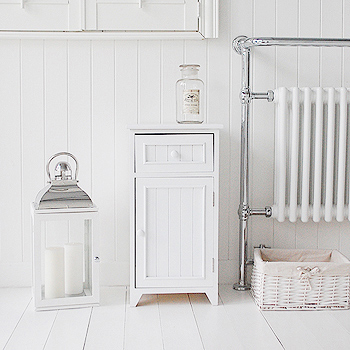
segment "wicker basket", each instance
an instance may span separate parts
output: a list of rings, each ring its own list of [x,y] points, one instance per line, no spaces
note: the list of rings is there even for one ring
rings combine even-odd
[[[348,309],[350,306],[349,300],[350,290],[350,261],[337,250],[299,250],[277,249],[255,249],[254,254],[254,265],[252,275],[252,294],[258,307],[263,310],[289,310],[342,309]]]

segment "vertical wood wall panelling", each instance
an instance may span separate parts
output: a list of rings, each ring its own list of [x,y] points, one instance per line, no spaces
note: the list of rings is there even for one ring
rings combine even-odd
[[[298,81],[300,87],[313,86],[320,86],[319,76],[320,74],[320,48],[300,47],[299,49],[298,72]],[[311,0],[307,1],[300,1],[299,6],[299,37],[320,37],[321,35],[320,29],[321,23],[321,11],[320,0]]]
[[[292,47],[276,47],[276,87],[287,87],[297,86],[298,70],[297,56],[298,52],[298,48]],[[276,35],[279,37],[298,37],[298,14],[299,10],[298,6],[299,0],[283,0],[281,1],[276,1]],[[274,219],[274,246],[281,248],[295,248],[295,230],[296,224],[286,220],[282,223],[281,223]],[[276,114],[274,118],[278,118]],[[288,130],[291,127],[287,126]]]
[[[238,275],[239,237],[239,221],[237,212],[240,201],[240,157],[241,111],[241,105],[239,97],[241,86],[241,56],[231,49],[230,52],[230,112],[229,131],[230,144],[229,142],[230,152],[229,164],[230,168],[229,209],[228,244],[228,252],[229,260],[221,260],[219,266],[220,270],[219,273],[220,279],[228,283],[233,281],[237,283]],[[231,38],[233,39],[240,35],[245,35],[249,37],[253,36],[253,0],[237,1],[231,2],[231,11],[230,15],[231,31]],[[219,237],[219,245],[223,244],[220,239]],[[226,161],[221,158],[221,162]],[[224,233],[220,233],[220,238],[223,234]],[[222,252],[220,247],[220,254]]]
[[[80,168],[80,173],[78,174],[79,184],[90,196],[92,191],[91,184],[91,157],[92,159],[91,148],[92,143],[91,134],[92,133],[91,126],[91,75],[90,42],[86,41],[70,41],[68,44],[68,150],[77,157]]]
[[[342,222],[340,232],[340,251],[348,257],[350,256],[350,220],[346,219]],[[342,86],[346,87],[350,87],[350,49],[346,47],[343,51],[343,73]],[[343,38],[350,38],[350,1],[344,1],[343,12]],[[350,164],[350,152],[347,152],[347,166],[349,170]],[[348,178],[346,188],[349,193],[349,180]],[[349,136],[347,144],[350,145],[350,138]],[[349,124],[348,129],[349,131]]]
[[[90,102],[91,94],[91,77],[90,42],[86,41],[69,41],[68,44],[68,131],[68,149],[72,154],[76,156],[79,163],[80,169],[78,176],[79,186],[91,196],[91,147],[92,143],[91,134],[91,106]],[[82,242],[83,230],[83,223],[80,221],[71,221],[69,224],[69,241],[73,243],[76,242]],[[74,163],[71,159],[69,160]]]
[[[92,41],[92,48],[92,140],[93,144],[92,149],[92,194],[95,202],[99,208],[99,215],[100,223],[99,227],[100,233],[101,282],[103,285],[110,275],[108,268],[110,263],[115,261],[116,249],[115,219],[115,178],[114,174],[115,166],[115,144],[114,139],[115,135],[115,94],[114,90],[115,86],[115,57],[114,41]]]
[[[161,52],[161,116],[161,122],[165,124],[172,124],[176,123],[176,81],[181,78],[181,75],[179,65],[183,63],[184,40],[179,40],[177,41],[162,41],[161,44],[162,49]]]
[[[21,134],[21,126],[22,118],[21,114],[20,75],[20,40],[0,41],[0,102],[1,100],[0,110],[2,121],[2,125],[0,133],[0,148],[2,152],[0,159],[2,170],[0,186],[1,199],[0,206],[0,264],[21,263],[23,255],[22,248],[22,205],[21,201],[22,191]],[[4,269],[6,272],[6,265]]]
[[[266,139],[266,135],[274,135],[273,103],[269,103],[265,100],[257,100],[252,102],[251,135],[251,151],[250,195],[251,193],[250,203],[251,207],[264,207],[273,203],[273,162],[274,146],[272,137]],[[270,89],[274,89],[275,85],[275,47],[270,48],[256,49],[253,55],[253,77],[252,81],[253,91],[265,92]],[[275,7],[275,0],[270,0],[262,2],[256,0],[254,6],[254,36],[275,36],[275,24],[276,20]],[[250,248],[262,244],[272,247],[273,239],[273,220],[267,219],[264,216],[252,218],[251,223]]]
[[[301,47],[299,48],[298,67],[298,87],[315,87],[320,86],[320,48]],[[321,5],[320,0],[311,0],[309,1],[300,1],[299,6],[299,37],[320,37],[321,15]],[[317,235],[318,227],[318,223],[314,223],[311,218],[307,223],[302,223],[299,218],[296,225],[296,247],[301,249],[312,248],[316,249],[318,245],[318,239]]]
[[[220,28],[219,39],[199,41],[76,41],[4,40],[0,42],[0,82],[1,116],[6,121],[0,131],[1,161],[6,172],[1,177],[0,192],[5,199],[0,206],[0,261],[1,285],[30,285],[30,222],[29,203],[45,184],[45,162],[54,152],[69,150],[76,155],[81,164],[80,183],[100,208],[101,260],[101,284],[128,284],[129,235],[128,166],[129,159],[127,123],[175,123],[175,82],[180,76],[178,65],[182,63],[197,63],[201,64],[200,75],[206,85],[208,122],[223,124],[221,154],[220,283],[231,283],[237,280],[238,264],[238,225],[240,138],[240,105],[241,57],[231,50],[231,40],[240,35],[255,36],[288,35],[306,37],[350,37],[350,6],[348,1],[327,1],[323,0],[291,1],[270,0],[263,2],[256,0],[239,0],[232,2],[220,2]],[[317,86],[348,86],[350,79],[348,61],[350,50],[307,48],[299,48],[297,70],[294,55],[288,48],[277,51],[277,67],[275,67],[275,48],[261,48],[253,51],[253,90],[262,92],[280,85]],[[250,221],[250,247],[259,243],[280,246],[303,248],[339,248],[350,257],[350,223],[297,223],[294,236],[291,223],[275,224],[275,242],[272,235],[272,220],[260,217]],[[261,207],[272,204],[273,194],[273,126],[273,105],[263,101],[253,101],[253,114],[251,205]],[[295,11],[296,2],[299,3],[299,20]],[[285,56],[291,65],[283,65]],[[299,32],[294,30],[299,22]]]
[[[55,153],[63,151],[67,151],[68,147],[68,88],[68,82],[67,78],[68,72],[68,62],[67,49],[68,45],[67,41],[61,41],[49,40],[45,42],[44,60],[45,78],[45,135],[45,162]],[[53,246],[60,245],[68,241],[68,226],[64,228],[65,234],[58,234],[61,230],[62,224],[56,224],[52,222],[47,222],[47,246]],[[51,174],[53,174],[54,169],[57,159],[51,163]],[[45,171],[43,166],[42,171]]]
[[[67,112],[68,108],[67,93],[67,65],[67,41],[62,41],[49,40],[45,42],[45,97],[45,157],[46,161],[54,153],[67,150],[68,142],[68,136],[67,132],[68,122],[68,117]]]
[[[232,51],[232,38],[230,34],[230,16],[224,16],[224,14],[230,14],[231,6],[231,2],[221,2],[220,23],[220,29],[219,38],[215,40],[209,40],[207,47],[208,56],[207,60],[208,82],[208,92],[207,107],[208,119],[212,123],[222,124],[224,127],[220,132],[220,198],[219,202],[220,206],[219,211],[219,256],[221,260],[227,260],[229,256],[229,218],[231,213],[235,213],[235,210],[231,210],[230,203],[230,183],[231,179],[230,172],[230,162],[226,161],[231,156],[230,147],[229,127],[230,125],[230,70],[230,56]],[[236,235],[237,229],[231,233]]]
[[[210,123],[210,115],[208,121],[208,102],[207,98],[208,92],[210,88],[210,82],[208,79],[208,73],[207,69],[208,65],[208,60],[207,49],[208,41],[206,40],[196,41],[198,40],[186,40],[185,43],[184,54],[185,52],[184,63],[189,64],[200,64],[199,73],[199,77],[204,83],[205,97],[205,101],[206,121]]]
[[[321,48],[321,67],[320,82],[322,87],[340,87],[342,83],[342,48]],[[321,33],[322,37],[342,37],[343,33],[343,12],[343,0],[337,0],[330,2],[323,0],[321,2]],[[340,231],[340,226],[341,224],[334,220],[328,224],[322,220],[321,220],[318,226],[318,248],[339,249]],[[336,177],[337,171],[333,171]],[[336,179],[334,179],[334,183],[336,184]]]
[[[139,94],[140,92],[139,101],[139,112],[140,118],[139,122],[142,124],[154,123],[159,124],[161,121],[160,111],[161,107],[161,78],[160,74],[161,70],[160,68],[161,60],[161,41],[139,41]]]
[[[129,284],[129,245],[130,237],[129,224],[130,218],[129,195],[129,188],[130,176],[129,172],[130,164],[129,139],[129,132],[125,126],[132,124],[137,124],[137,41],[115,41],[115,134],[114,138],[115,156],[115,211],[116,219],[115,227],[116,245],[116,254],[115,271],[114,269],[119,284]],[[111,275],[111,277],[112,285],[115,277]]]
[[[30,203],[34,201],[37,194],[46,184],[47,178],[44,169],[45,160],[44,149],[44,103],[43,78],[44,76],[43,41],[39,40],[31,41],[21,41],[21,73],[22,127],[22,186],[23,234],[23,260],[30,271],[31,265],[31,254],[32,248]],[[31,284],[31,275],[29,274],[27,280],[21,283]]]

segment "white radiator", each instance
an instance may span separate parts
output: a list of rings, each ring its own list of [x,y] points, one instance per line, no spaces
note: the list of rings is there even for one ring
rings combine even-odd
[[[350,219],[349,206],[350,145],[349,124],[349,89],[343,88],[282,88],[275,90],[274,94],[276,106],[275,131],[275,171],[273,217],[282,222],[288,217],[291,222],[295,222],[299,217],[304,223],[311,218],[317,223],[322,218],[328,222],[335,218],[338,221],[342,221],[346,218]]]

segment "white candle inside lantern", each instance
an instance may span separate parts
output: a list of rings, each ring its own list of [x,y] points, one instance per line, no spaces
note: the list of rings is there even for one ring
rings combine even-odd
[[[65,274],[65,294],[81,294],[83,291],[83,244],[79,243],[69,243],[64,245]]]
[[[65,296],[64,257],[64,251],[63,247],[50,247],[45,249],[45,298],[49,299],[54,298],[59,298]]]

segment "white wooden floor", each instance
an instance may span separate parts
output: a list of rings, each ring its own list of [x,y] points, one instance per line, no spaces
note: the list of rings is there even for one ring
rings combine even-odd
[[[270,350],[279,349],[306,350],[321,349],[350,349],[350,310],[324,311],[270,311],[260,312],[251,298],[249,292],[235,292],[230,285],[220,285],[220,306],[211,306],[205,296],[201,294],[164,295],[144,296],[137,308],[129,308],[127,287],[106,287],[101,290],[101,307],[66,310],[34,312],[30,288],[0,289],[0,348],[8,350],[51,349],[68,350],[83,349],[106,350],[112,349],[145,350],[195,350],[200,349],[213,350],[266,349]]]

